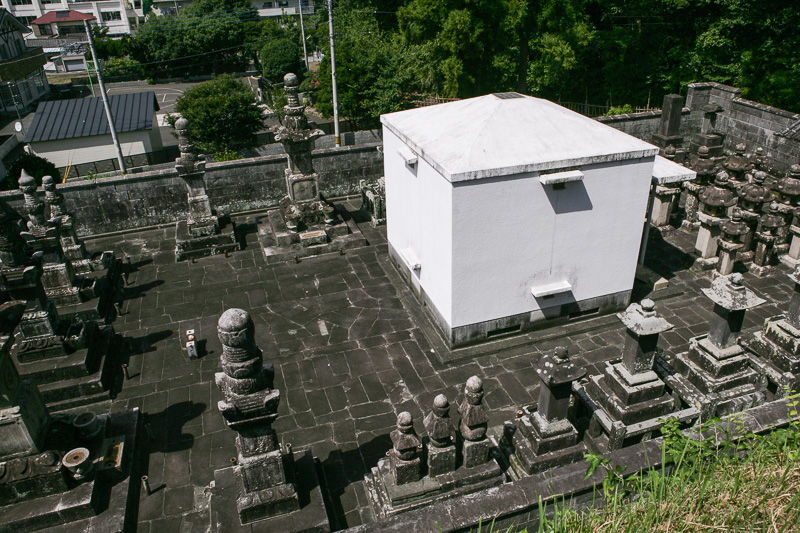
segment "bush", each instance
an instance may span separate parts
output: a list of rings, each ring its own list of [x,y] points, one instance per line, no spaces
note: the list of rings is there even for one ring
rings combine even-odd
[[[18,181],[22,170],[24,169],[36,179],[37,185],[41,185],[42,176],[51,175],[58,184],[61,180],[60,173],[53,163],[42,157],[26,152],[11,163],[7,169],[8,173],[6,177],[0,184],[0,190],[12,190],[18,188]]]

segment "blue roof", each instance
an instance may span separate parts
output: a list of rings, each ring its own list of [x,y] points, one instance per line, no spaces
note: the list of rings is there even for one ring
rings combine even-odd
[[[102,135],[110,133],[101,97],[83,98],[41,102],[26,135],[25,142],[48,141]],[[145,130],[150,130],[153,126],[153,115],[159,108],[154,91],[146,92],[112,95],[108,98],[117,133]]]

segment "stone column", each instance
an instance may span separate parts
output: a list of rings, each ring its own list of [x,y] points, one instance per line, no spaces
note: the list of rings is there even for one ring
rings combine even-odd
[[[693,230],[697,228],[699,224],[697,215],[699,203],[699,195],[708,185],[713,178],[716,172],[716,162],[711,158],[707,147],[701,146],[698,152],[698,158],[694,163],[693,168],[696,172],[697,176],[695,180],[682,182],[682,186],[686,192],[685,206],[684,204],[685,217],[682,224],[682,228],[686,230]]]
[[[254,344],[254,326],[249,314],[245,310],[233,308],[224,312],[218,321],[218,333],[222,348],[221,362],[223,371],[215,375],[216,384],[223,393],[224,399],[218,402],[218,407],[228,426],[236,432],[237,464],[235,468],[240,485],[237,507],[242,524],[300,509],[296,488],[287,479],[283,455],[278,445],[278,440],[272,425],[276,418],[280,395],[280,391],[271,388],[274,371],[272,364],[263,364],[261,352]]]
[[[653,204],[651,218],[651,226],[658,228],[663,228],[669,226],[673,209],[681,192],[680,187],[672,187],[661,185],[655,185],[653,189]]]
[[[796,208],[793,213],[793,218],[791,226],[789,228],[789,234],[791,235],[788,253],[784,255],[780,256],[780,261],[784,264],[793,268],[800,266],[800,208]]]
[[[46,226],[46,222],[44,214],[45,205],[39,197],[37,193],[37,185],[34,178],[23,169],[18,182],[20,191],[22,192],[24,200],[24,207],[29,219],[27,224],[28,230],[32,232],[39,228],[43,234]]]
[[[462,453],[464,466],[468,468],[483,465],[488,461],[490,449],[492,445],[486,434],[488,426],[488,415],[482,403],[484,395],[481,378],[472,375],[467,381],[464,392],[464,399],[458,410],[461,416],[459,427],[463,440],[463,446]]]
[[[742,274],[733,274],[726,277],[721,277],[714,281],[711,287],[701,291],[714,302],[713,315],[709,325],[708,340],[716,347],[723,350],[735,345],[740,335],[745,313],[749,309],[766,302],[744,287]]]
[[[744,246],[743,239],[749,230],[748,225],[742,221],[742,214],[737,206],[733,210],[731,219],[724,222],[721,226],[722,233],[718,241],[719,255],[719,259],[716,267],[716,271],[718,275],[726,276],[732,273],[734,268],[738,253]]]
[[[585,447],[578,443],[578,432],[568,419],[568,415],[572,394],[572,384],[586,375],[586,370],[569,358],[568,350],[563,347],[557,347],[550,353],[545,354],[536,366],[536,371],[539,377],[539,397],[536,412],[524,406],[513,425],[513,435],[508,433],[509,424],[503,442],[510,442],[513,454],[511,462],[513,468],[520,469],[528,475],[545,470],[551,467],[580,460]]]
[[[425,429],[429,437],[427,455],[428,476],[433,477],[455,471],[457,464],[457,456],[455,444],[455,432],[449,414],[450,405],[445,395],[441,394],[434,398],[432,409],[423,421]]]
[[[398,415],[396,429],[391,432],[390,437],[394,446],[389,454],[391,471],[397,485],[401,485],[418,481],[422,478],[422,444],[413,427],[413,418],[409,412],[403,412]]]
[[[627,333],[623,349],[622,363],[627,371],[632,375],[639,374],[652,371],[654,359],[656,354],[659,335],[664,332],[670,330],[673,326],[662,317],[658,316],[654,310],[655,304],[651,299],[645,299],[639,304],[631,304],[626,311],[616,315],[626,327]]]
[[[769,189],[763,185],[767,175],[761,171],[756,171],[752,175],[747,174],[749,177],[748,182],[737,190],[738,200],[737,207],[740,208],[742,218],[748,226],[748,231],[742,239],[743,246],[741,251],[748,252],[752,249],[754,236],[757,229],[758,223],[763,211],[764,204],[770,201],[773,197]]]
[[[700,204],[698,215],[700,222],[700,227],[696,241],[695,250],[699,256],[703,267],[711,265],[716,262],[717,246],[717,239],[721,232],[721,224],[727,219],[727,209],[736,203],[736,195],[726,187],[728,179],[726,172],[720,172],[717,176],[713,185],[704,189],[699,198]],[[713,261],[706,261],[712,259]]]
[[[197,155],[190,137],[190,128],[189,121],[182,117],[174,124],[177,133],[180,152],[180,157],[176,159],[175,169],[187,185],[188,193],[188,207],[187,222],[189,234],[193,237],[200,237],[219,233],[219,223],[217,218],[213,213],[206,191],[204,177],[206,164],[204,155]]]
[[[50,220],[59,226],[60,240],[62,250],[65,256],[72,261],[78,261],[89,258],[84,245],[84,244],[78,237],[75,230],[73,218],[66,211],[64,204],[64,197],[58,191],[54,180],[52,176],[43,176],[42,181],[43,187],[45,191],[45,199],[50,211]]]
[[[754,236],[757,243],[753,262],[750,266],[750,270],[758,277],[762,277],[772,272],[771,264],[775,254],[775,247],[778,237],[778,233],[786,224],[779,212],[777,203],[773,201],[767,213],[760,218],[759,229]]]

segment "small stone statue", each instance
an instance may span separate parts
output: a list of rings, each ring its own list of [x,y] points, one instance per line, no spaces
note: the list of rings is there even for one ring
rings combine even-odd
[[[479,466],[487,462],[489,450],[491,445],[486,436],[488,425],[488,415],[482,403],[484,395],[481,378],[472,375],[467,381],[464,393],[464,400],[459,407],[461,417],[459,428],[464,440],[464,448],[463,452],[464,466],[469,467]]]
[[[454,431],[449,414],[450,405],[445,395],[441,394],[435,397],[432,409],[424,419],[424,426],[430,440],[428,450],[428,476],[435,476],[454,471],[456,467],[456,451],[454,443]]]
[[[421,480],[422,475],[421,460],[422,444],[413,427],[413,418],[409,412],[401,412],[398,416],[396,429],[391,432],[390,437],[394,446],[390,453],[391,469],[397,485],[405,484]]]

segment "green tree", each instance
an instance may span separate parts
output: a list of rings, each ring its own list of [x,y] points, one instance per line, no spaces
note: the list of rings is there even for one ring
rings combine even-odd
[[[220,76],[186,91],[176,102],[176,111],[186,118],[190,124],[192,138],[199,150],[210,153],[222,152],[226,150],[238,150],[256,145],[255,134],[263,128],[263,121],[253,93],[239,81],[230,76]]]
[[[302,60],[302,48],[298,40],[288,36],[286,37],[274,38],[266,42],[260,50],[260,61],[264,78],[273,83],[279,83],[283,78],[286,73],[291,72],[301,75],[305,70],[304,64]]]
[[[58,184],[61,180],[60,173],[53,163],[47,159],[31,153],[25,152],[11,163],[7,170],[7,176],[0,184],[0,190],[12,190],[18,188],[18,180],[23,169],[36,179],[37,184],[41,185],[42,176],[51,175]]]

